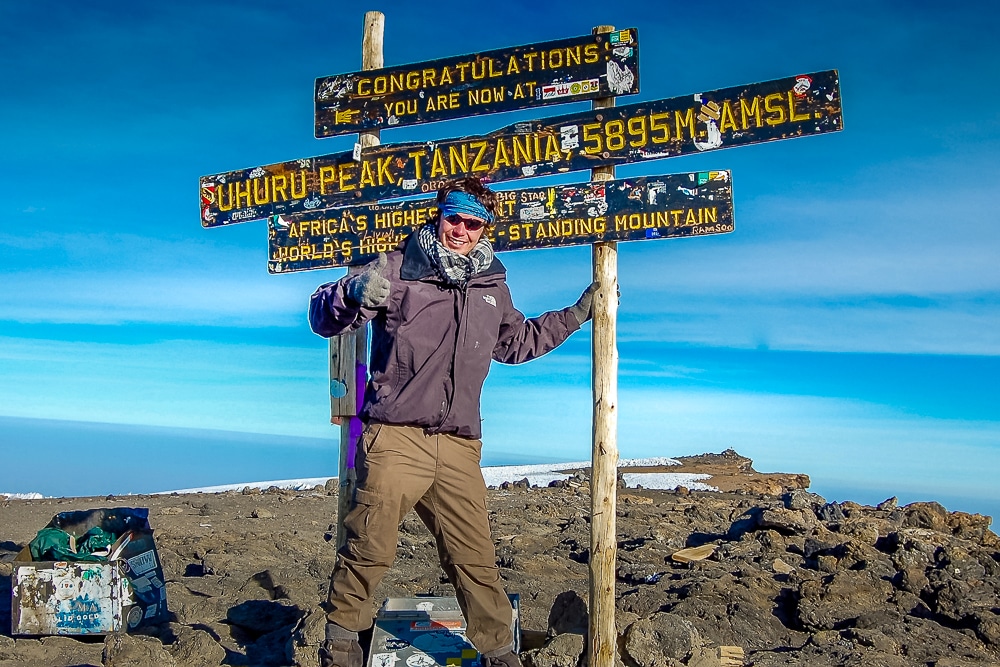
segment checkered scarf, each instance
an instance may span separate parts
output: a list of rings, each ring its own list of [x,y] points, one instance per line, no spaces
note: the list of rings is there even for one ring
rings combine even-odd
[[[448,284],[464,288],[471,277],[483,271],[493,263],[494,252],[491,244],[484,234],[468,256],[462,255],[453,251],[442,245],[438,239],[436,224],[432,222],[423,225],[417,231],[417,240],[422,250],[427,254],[441,279]]]

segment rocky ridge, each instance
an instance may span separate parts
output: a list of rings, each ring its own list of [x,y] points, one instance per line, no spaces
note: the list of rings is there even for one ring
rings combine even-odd
[[[832,503],[808,491],[805,476],[769,476],[754,472],[750,461],[731,451],[681,462],[710,469],[713,459],[728,487],[710,479],[722,492],[659,491],[619,488],[617,526],[619,535],[616,594],[619,664],[626,667],[832,666],[836,665],[956,667],[1000,664],[1000,539],[989,530],[990,518],[949,511],[933,501],[899,507],[892,498],[875,507],[850,502]],[[148,506],[167,582],[172,622],[130,635],[90,638],[10,638],[8,611],[0,611],[0,667],[289,665],[314,666],[325,623],[320,605],[334,561],[336,483],[303,493],[279,490],[97,499],[8,500],[0,503],[0,597],[9,597],[10,560],[56,512],[113,505]],[[490,492],[489,506],[500,569],[508,590],[521,595],[522,659],[528,667],[580,667],[586,663],[590,496],[586,470],[569,479],[546,489],[515,482]],[[375,597],[453,594],[441,572],[432,538],[413,513],[401,525],[396,563]]]

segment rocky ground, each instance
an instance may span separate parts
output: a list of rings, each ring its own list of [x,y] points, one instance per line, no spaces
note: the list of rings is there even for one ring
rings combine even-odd
[[[689,458],[669,472],[708,472],[721,492],[657,491],[621,488],[618,497],[617,613],[619,664],[629,667],[831,666],[835,665],[956,667],[1000,664],[1000,539],[990,530],[988,517],[949,512],[934,502],[898,507],[892,498],[876,507],[829,502],[810,492],[804,475],[762,475],[753,471],[750,461],[731,452]],[[289,665],[314,666],[324,621],[320,607],[335,556],[331,541],[337,497],[332,489],[113,498],[10,500],[0,503],[0,598],[9,599],[11,559],[58,511],[113,506],[147,506],[165,571],[172,622],[128,635],[80,639],[64,637],[11,638],[9,610],[0,605],[0,663],[1,667]],[[589,542],[589,486],[583,471],[570,481],[546,489],[511,483],[490,493],[489,505],[501,572],[508,590],[521,595],[523,641],[521,658],[530,667],[578,667],[585,664]],[[412,514],[402,523],[396,565],[382,584],[376,597],[452,593],[436,563],[436,550],[422,523]]]

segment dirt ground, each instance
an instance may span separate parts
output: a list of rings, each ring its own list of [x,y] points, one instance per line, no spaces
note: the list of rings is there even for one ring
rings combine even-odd
[[[616,619],[620,664],[626,667],[729,667],[733,665],[922,665],[935,667],[1000,664],[1000,546],[985,517],[948,512],[933,502],[898,508],[891,499],[877,507],[829,502],[807,491],[807,476],[755,473],[749,460],[731,451],[687,459],[667,472],[707,472],[721,492],[660,491],[619,488]],[[336,484],[307,491],[266,490],[205,494],[0,501],[0,597],[10,597],[11,560],[57,512],[98,507],[147,507],[164,571],[171,621],[127,635],[107,638],[10,637],[10,611],[0,607],[0,667],[31,667],[183,665],[313,665],[324,622],[320,606],[335,559]],[[584,664],[589,582],[590,492],[585,470],[566,483],[544,489],[515,484],[491,491],[488,502],[499,564],[507,590],[521,595],[522,659],[528,667],[577,667]],[[374,597],[454,594],[439,568],[432,537],[412,512],[401,525],[396,562]],[[708,555],[692,562],[677,562],[677,551],[698,546]]]

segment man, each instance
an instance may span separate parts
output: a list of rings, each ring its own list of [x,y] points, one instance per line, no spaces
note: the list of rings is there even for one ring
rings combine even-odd
[[[486,667],[521,667],[513,644],[511,606],[501,583],[487,515],[485,485],[480,468],[481,438],[480,395],[492,359],[505,363],[523,363],[554,349],[591,317],[592,298],[599,285],[593,283],[573,306],[528,320],[513,306],[503,265],[495,256],[487,236],[497,212],[497,196],[474,177],[446,183],[437,193],[438,213],[389,254],[381,254],[363,272],[320,287],[310,298],[310,323],[314,332],[327,338],[372,323],[370,374],[361,415],[366,424],[356,456],[357,488],[345,524],[347,538],[332,575],[328,599],[326,640],[319,653],[323,667],[362,667],[362,652],[357,633],[372,626],[370,597],[395,557],[398,525],[413,508],[436,539],[439,556],[467,622],[467,637],[483,656]]]

